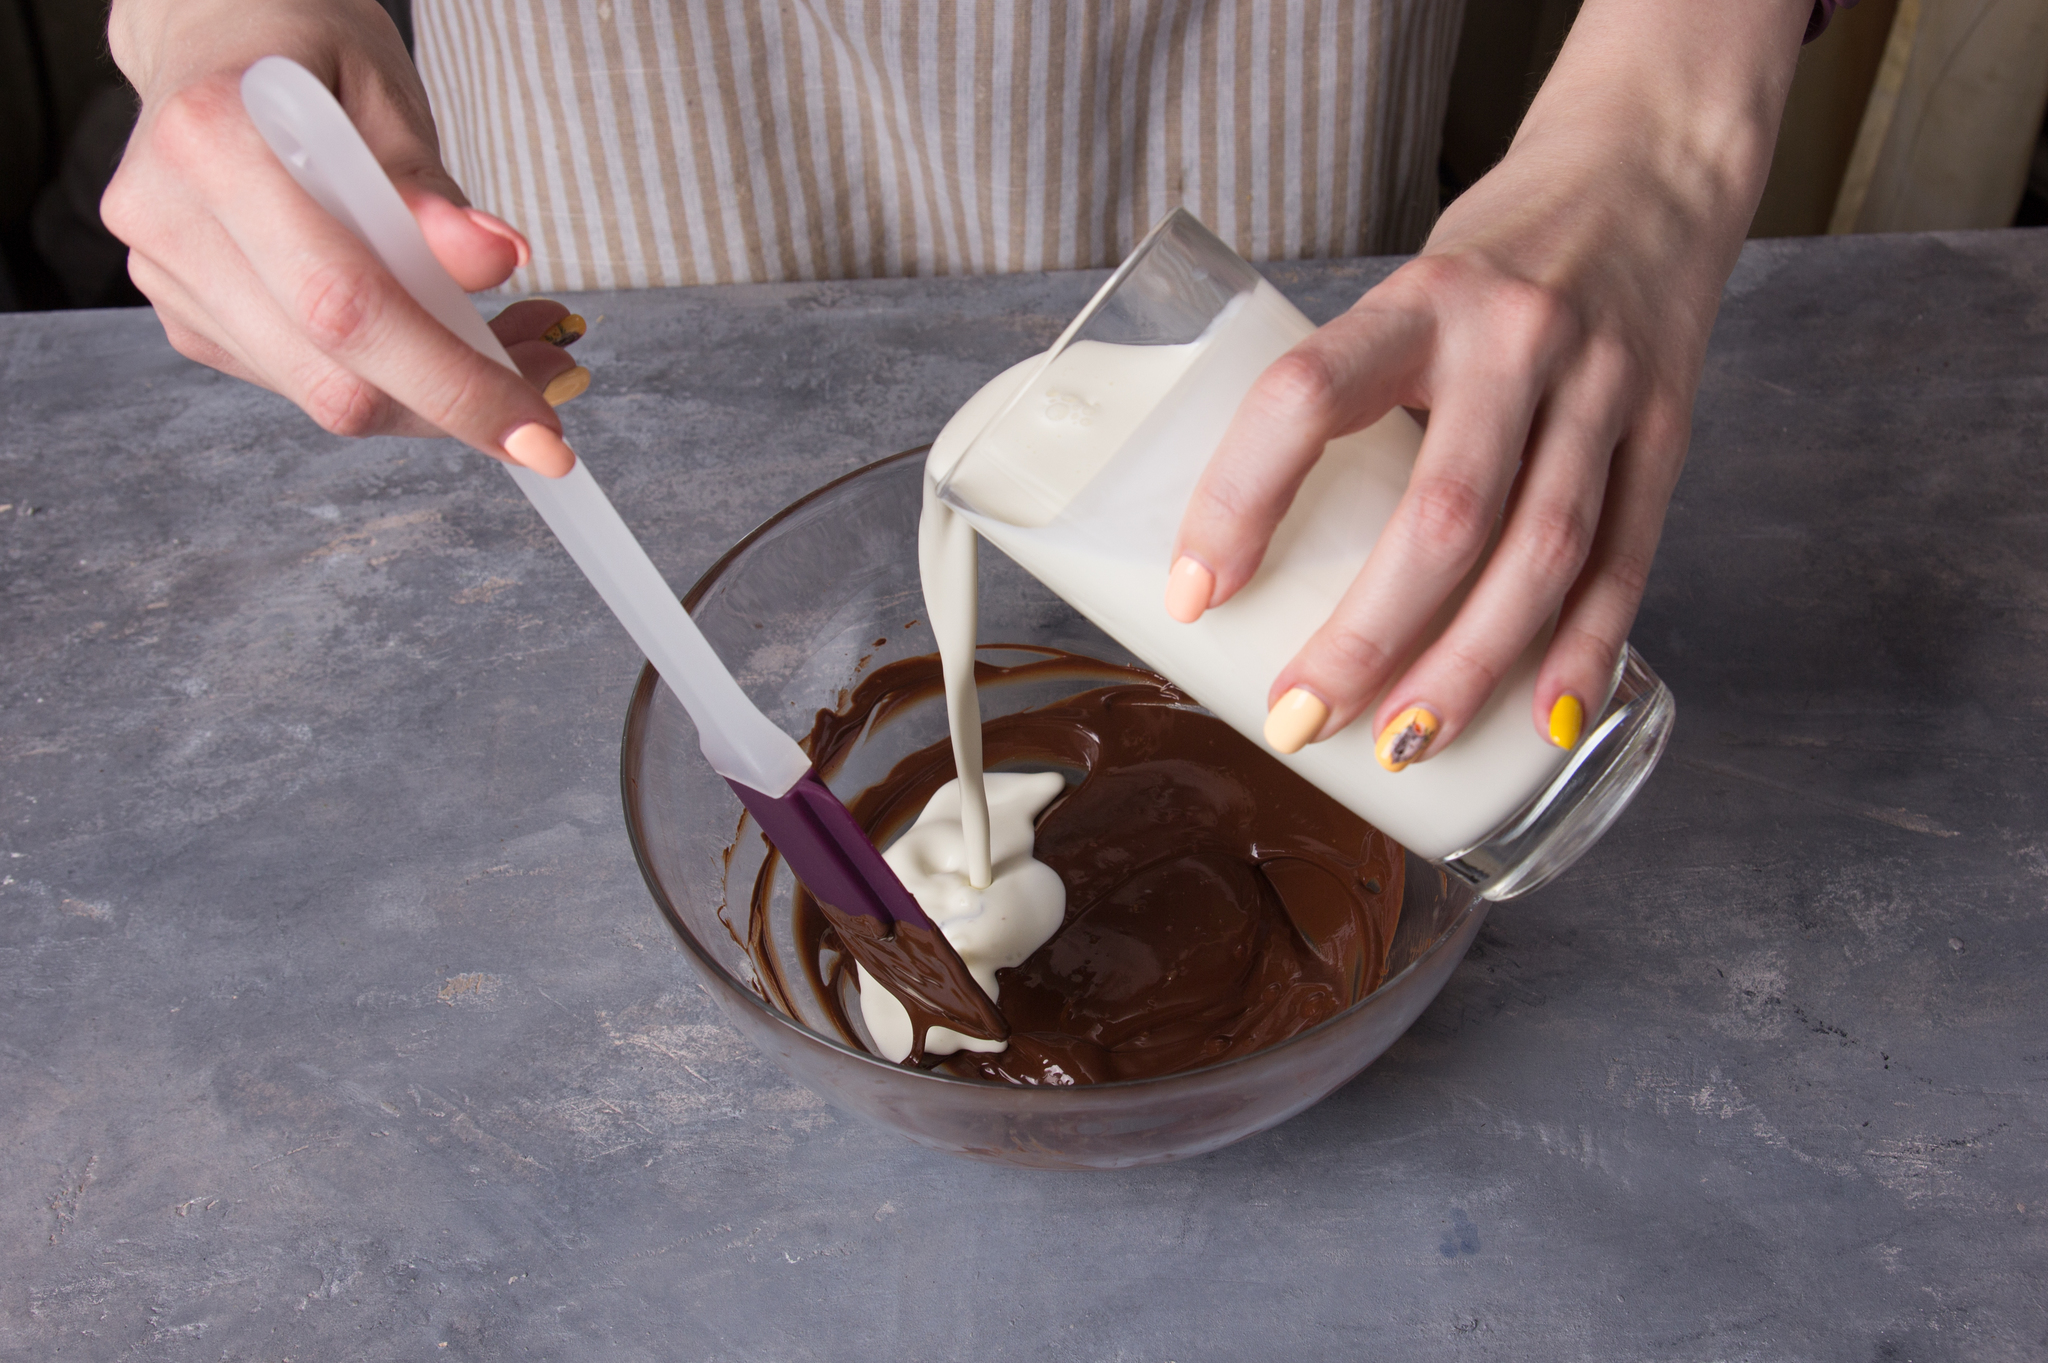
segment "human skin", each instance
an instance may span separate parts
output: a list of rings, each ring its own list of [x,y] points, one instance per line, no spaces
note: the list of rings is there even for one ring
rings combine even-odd
[[[1414,761],[1443,750],[1478,710],[1515,659],[1554,615],[1558,624],[1539,671],[1531,720],[1546,738],[1568,748],[1577,741],[1582,708],[1602,696],[1637,610],[1688,442],[1692,406],[1718,301],[1761,194],[1811,0],[1588,0],[1504,159],[1445,211],[1421,253],[1268,369],[1240,408],[1199,484],[1179,530],[1168,607],[1183,620],[1228,600],[1251,579],[1272,533],[1328,439],[1368,426],[1398,405],[1427,413],[1427,429],[1405,497],[1332,616],[1273,680],[1268,737],[1284,751],[1331,736],[1368,713],[1385,752],[1419,706],[1439,725]],[[1448,627],[1431,642],[1425,628],[1478,562],[1498,526],[1499,543]]]
[[[1268,539],[1327,440],[1372,423],[1397,404],[1428,413],[1428,427],[1408,493],[1335,613],[1273,680],[1268,735],[1284,751],[1333,734],[1372,710],[1375,734],[1422,709],[1438,726],[1413,759],[1422,761],[1454,740],[1525,646],[1555,616],[1558,625],[1539,673],[1532,722],[1552,741],[1577,742],[1581,704],[1601,696],[1638,605],[1687,444],[1691,407],[1719,295],[1759,198],[1811,0],[1588,0],[1504,160],[1445,212],[1421,254],[1272,367],[1253,388],[1205,473],[1180,529],[1168,607],[1184,619],[1227,600],[1253,576]],[[181,353],[285,395],[337,434],[452,434],[486,453],[560,474],[574,461],[539,387],[574,363],[538,337],[566,310],[538,300],[514,305],[492,323],[529,382],[480,357],[430,320],[356,240],[298,191],[240,109],[239,76],[259,55],[291,55],[331,86],[405,196],[437,256],[468,290],[498,285],[528,254],[523,236],[468,204],[441,163],[426,97],[394,27],[373,0],[114,0],[108,36],[115,59],[142,97],[142,116],[102,208],[108,227],[131,247],[130,271]],[[1500,541],[1447,630],[1428,642],[1423,629],[1473,569],[1498,524]]]
[[[396,29],[375,0],[115,0],[108,36],[115,61],[142,98],[137,127],[101,206],[105,224],[130,247],[130,276],[155,307],[173,347],[193,359],[282,394],[338,435],[453,435],[485,453],[558,476],[574,464],[558,419],[538,389],[575,365],[559,347],[539,339],[568,309],[539,299],[513,305],[491,322],[522,374],[514,375],[447,332],[403,291],[365,246],[324,212],[292,181],[241,109],[239,77],[255,59],[275,52],[296,59],[332,88],[416,216],[435,255],[466,290],[499,285],[530,255],[525,238],[504,222],[472,208],[442,164],[426,97]]]

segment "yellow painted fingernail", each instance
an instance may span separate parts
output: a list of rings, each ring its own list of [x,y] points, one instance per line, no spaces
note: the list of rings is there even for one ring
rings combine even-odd
[[[1581,735],[1584,715],[1582,703],[1575,695],[1568,692],[1558,696],[1551,708],[1548,721],[1549,740],[1557,747],[1567,750],[1575,748]]]
[[[1426,707],[1417,705],[1402,711],[1381,733],[1376,744],[1376,757],[1388,772],[1399,772],[1422,756],[1438,732],[1441,720]]]
[[[592,376],[590,371],[582,366],[576,366],[549,380],[542,390],[542,395],[549,404],[557,407],[579,396],[588,389]]]
[[[584,318],[579,315],[571,313],[550,326],[539,339],[558,347],[565,347],[572,344],[587,332],[587,324]]]
[[[1165,601],[1168,614],[1179,623],[1193,623],[1208,609],[1215,589],[1215,575],[1196,559],[1183,554],[1174,564],[1170,572]]]
[[[1264,736],[1268,744],[1283,755],[1297,752],[1319,733],[1329,716],[1329,706],[1307,690],[1297,687],[1287,692],[1270,710],[1264,729]]]

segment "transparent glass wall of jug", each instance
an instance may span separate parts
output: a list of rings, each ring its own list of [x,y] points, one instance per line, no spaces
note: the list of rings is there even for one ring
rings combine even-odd
[[[1373,426],[1331,442],[1295,499],[1252,583],[1192,625],[1175,622],[1163,608],[1173,541],[1194,486],[1239,404],[1261,371],[1315,328],[1277,290],[1183,209],[1154,228],[1049,351],[999,376],[959,412],[935,445],[931,467],[940,496],[990,541],[1138,656],[1246,736],[1261,743],[1271,680],[1336,606],[1400,499],[1422,437],[1419,425],[1399,408]],[[1378,765],[1367,721],[1279,760],[1406,845],[1497,900],[1529,891],[1566,868],[1610,826],[1656,763],[1674,722],[1672,696],[1631,647],[1616,662],[1608,695],[1585,697],[1591,722],[1571,752],[1544,741],[1530,720],[1536,671],[1550,634],[1544,630],[1453,744],[1397,774]],[[1461,592],[1432,628],[1447,622]]]

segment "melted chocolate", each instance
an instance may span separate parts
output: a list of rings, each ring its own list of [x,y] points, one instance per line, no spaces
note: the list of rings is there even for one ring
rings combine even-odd
[[[976,663],[982,686],[1061,675],[1103,683],[1068,700],[986,722],[983,741],[988,769],[1062,769],[1075,783],[1039,820],[1035,854],[1065,882],[1068,906],[1060,931],[1021,965],[998,973],[999,1007],[1012,1028],[1009,1049],[997,1054],[962,1053],[936,1060],[949,1073],[1019,1084],[1095,1083],[1175,1073],[1259,1050],[1315,1025],[1363,998],[1381,983],[1402,897],[1404,854],[1399,846],[1278,763],[1156,675],[1048,650],[1004,648],[1040,656],[1011,668]],[[868,726],[940,690],[938,659],[925,656],[892,664],[867,677],[836,711],[818,713],[809,749],[822,775],[833,773]],[[879,844],[901,831],[953,772],[950,744],[942,740],[908,757],[848,805]],[[844,1010],[847,952],[815,901],[799,888],[794,909],[799,952],[815,989],[850,1042],[859,1038]],[[764,935],[769,871],[755,886],[750,941],[757,963],[767,964]]]
[[[928,1028],[943,1027],[995,1040],[1007,1037],[999,1010],[991,1020],[989,1002],[945,936],[935,928],[897,921],[885,934],[875,918],[835,911],[804,889],[799,912],[811,907],[821,911],[835,940],[904,1005],[912,1023],[912,1049],[906,1063],[923,1065]]]

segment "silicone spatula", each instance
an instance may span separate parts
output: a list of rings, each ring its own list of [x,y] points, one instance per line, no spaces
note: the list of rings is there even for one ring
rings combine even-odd
[[[973,1036],[1006,1038],[1005,1021],[842,803],[821,781],[803,750],[748,699],[620,517],[580,457],[569,473],[555,480],[509,463],[512,477],[692,717],[706,760],[724,777],[801,880],[825,906],[850,954],[918,1014]],[[435,258],[410,211],[338,102],[317,77],[289,58],[270,56],[253,63],[240,83],[243,104],[265,140],[300,186],[374,252],[402,287],[437,321],[483,355],[517,372],[515,364],[460,287]],[[893,950],[902,928],[910,928],[922,950]]]

